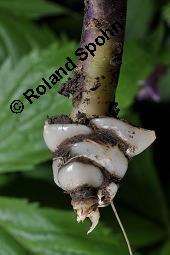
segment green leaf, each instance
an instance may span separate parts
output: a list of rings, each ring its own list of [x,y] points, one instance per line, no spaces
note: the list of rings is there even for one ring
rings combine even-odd
[[[21,0],[0,0],[0,9],[4,9],[4,10],[8,11],[17,16],[21,16],[25,18],[39,18],[42,16],[61,14],[66,13],[67,11],[67,9],[62,6],[58,4],[55,4],[49,1],[43,0],[31,0],[27,1]]]
[[[148,35],[145,41],[147,42],[148,50],[149,51],[153,53],[151,54],[160,54],[158,55],[162,54],[162,51],[166,51],[166,55],[168,51],[166,50],[165,49],[165,43],[163,48],[162,46],[162,42],[164,41],[165,28],[165,25],[163,21],[159,22],[159,23],[154,31]]]
[[[160,255],[170,254],[170,239],[163,247],[161,251]]]
[[[117,196],[119,208],[118,209],[119,213],[130,240],[133,245],[138,248],[150,247],[155,245],[157,247],[161,241],[166,239],[168,235],[170,223],[169,222],[169,214],[168,205],[166,199],[159,181],[155,167],[151,147],[141,154],[133,158],[129,163],[128,170],[120,186]],[[138,114],[129,108],[126,112],[122,113],[121,111],[121,118],[126,119],[132,123],[137,126],[143,126],[140,122]]]
[[[53,174],[51,170],[52,170],[51,168],[51,164],[48,163],[50,162],[46,162],[41,164],[40,164],[36,166],[33,170],[29,171],[25,171],[23,174],[25,177],[39,180],[43,180],[50,183],[54,184],[54,181],[52,176]],[[0,175],[3,176],[5,175]]]
[[[86,234],[87,229],[87,224],[78,224],[75,219],[72,213],[64,211],[48,209],[39,209],[36,204],[29,204],[25,201],[21,200],[13,199],[0,198],[0,244],[1,246],[0,255],[51,255],[55,254],[60,255],[64,254],[73,255],[79,254],[83,255],[102,255],[107,254],[124,255],[127,253],[127,249],[123,239],[120,240],[119,235],[111,233],[111,230],[105,227],[101,223],[91,235]]]
[[[32,169],[34,165],[46,160],[50,158],[50,154],[44,143],[42,135],[44,122],[48,115],[63,114],[69,113],[71,109],[71,101],[57,93],[57,89],[58,85],[53,86],[51,90],[47,88],[46,94],[42,95],[31,104],[21,95],[29,89],[33,89],[37,95],[36,88],[38,85],[43,84],[42,77],[46,78],[48,80],[49,76],[57,69],[62,66],[67,62],[66,57],[70,56],[73,61],[75,57],[74,52],[76,48],[75,43],[67,41],[66,39],[53,45],[43,52],[39,51],[35,51],[28,56],[24,57],[16,67],[12,69],[10,60],[6,61],[0,70],[0,85],[1,89],[0,100],[0,108],[3,109],[0,113],[0,124],[1,128],[0,137],[1,142],[0,145],[0,172],[28,169]],[[18,99],[22,100],[25,106],[24,111],[20,114],[15,114],[10,111],[10,105],[12,101]],[[68,72],[68,76],[64,75],[60,84],[66,81],[71,72]]]
[[[159,56],[158,54],[159,59],[159,63],[163,63],[169,66],[170,64],[170,43],[168,39],[167,41],[165,41],[163,45],[160,47],[162,47],[159,51]]]
[[[143,154],[136,157],[130,163],[128,171],[123,184],[120,188],[119,193],[119,197],[120,201],[124,202],[127,206],[133,210],[138,213],[139,217],[141,216],[145,221],[149,220],[151,225],[154,224],[152,228],[147,227],[147,223],[143,226],[146,232],[146,237],[150,232],[149,240],[153,242],[157,242],[162,240],[168,236],[169,228],[169,214],[168,207],[163,194],[154,166],[151,151],[147,149]],[[140,235],[140,229],[136,229],[136,232],[133,232],[134,236],[136,235]],[[141,240],[139,239],[140,243],[145,242],[145,239]],[[137,222],[134,227],[137,226]],[[129,228],[134,228],[129,226]]]
[[[1,9],[0,14],[0,60],[3,60],[7,58],[7,57],[11,57],[13,63],[16,64],[21,57],[26,54],[33,49],[41,48],[46,47],[53,42],[55,38],[51,32],[47,29],[45,27],[41,27],[41,29],[30,21],[25,20],[18,17],[14,17],[13,15],[8,15],[8,13],[4,13]]]
[[[170,88],[169,84],[170,78],[170,70],[169,70],[166,75],[164,75],[160,81],[159,85],[161,97],[161,101],[164,102],[169,102],[170,100]]]
[[[126,230],[128,234],[129,239],[133,245],[135,247],[139,248],[153,245],[156,243],[158,243],[165,238],[166,238],[165,228],[153,220],[139,212],[137,206],[130,207],[125,205],[119,208],[119,212],[120,216],[123,221]],[[133,200],[133,197],[130,198]],[[121,192],[121,190],[118,191]]]
[[[128,1],[127,16],[126,36],[126,38],[127,40],[132,39],[137,39],[142,38],[147,34],[152,17],[153,19],[154,8],[154,4],[153,0],[130,0]]]
[[[163,17],[169,22],[170,22],[170,3],[166,5],[165,5],[162,12]]]
[[[140,88],[138,81],[143,80],[150,74],[153,69],[155,65],[155,56],[153,56],[151,51],[148,55],[148,51],[138,42],[133,42],[129,43],[126,43],[124,48],[123,63],[121,69],[118,87],[117,88],[116,96],[116,100],[119,104],[120,109],[123,110],[129,107],[133,102],[136,95]]]

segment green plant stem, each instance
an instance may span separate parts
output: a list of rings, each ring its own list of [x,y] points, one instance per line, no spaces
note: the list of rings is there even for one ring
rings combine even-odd
[[[106,38],[104,46],[97,46],[96,49],[95,56],[89,55],[86,61],[79,60],[75,74],[74,79],[76,83],[76,88],[73,93],[73,110],[71,116],[74,120],[78,119],[77,114],[78,112],[86,114],[87,117],[91,117],[94,115],[108,115],[110,110],[114,103],[116,90],[122,59],[125,26],[126,18],[127,0],[85,0],[85,8],[84,21],[81,42],[81,47],[83,48],[90,43],[93,43],[98,36],[102,36],[100,29],[104,31],[107,29],[111,29],[111,25],[115,23],[118,24],[118,33],[111,35],[107,32],[111,39]]]

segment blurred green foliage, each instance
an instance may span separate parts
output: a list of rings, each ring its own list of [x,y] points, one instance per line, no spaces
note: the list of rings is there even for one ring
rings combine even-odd
[[[58,94],[58,86],[55,86],[31,105],[25,105],[24,113],[16,115],[12,113],[9,108],[10,101],[17,99],[25,100],[22,95],[28,88],[36,88],[40,83],[42,77],[48,77],[58,67],[64,65],[67,55],[74,59],[74,52],[79,44],[83,13],[83,1],[75,0],[52,1],[42,0],[0,0],[0,113],[0,231],[0,255],[60,255],[64,254],[69,255],[108,254],[123,255],[128,254],[126,246],[112,212],[109,208],[103,208],[101,218],[102,222],[90,236],[86,236],[87,224],[78,225],[72,212],[68,212],[71,208],[68,196],[54,185],[51,168],[50,155],[43,141],[42,134],[43,123],[47,115],[66,114],[71,111],[71,100]],[[162,184],[158,171],[157,163],[153,156],[153,147],[137,157],[130,164],[129,169],[120,187],[116,200],[117,206],[133,247],[139,254],[154,255],[170,255],[170,219],[169,215],[170,197],[170,186]],[[168,69],[170,62],[170,5],[168,1],[150,0],[128,0],[128,6],[127,25],[123,61],[116,98],[119,104],[120,116],[129,120],[137,125],[141,125],[140,114],[134,108],[135,99],[140,89],[139,81],[147,78],[159,64],[166,64]],[[161,98],[159,105],[170,102],[170,73],[169,68],[166,73],[158,82]],[[65,82],[68,77],[64,77],[61,83]]]
[[[67,13],[67,8],[63,6],[56,3],[55,4],[49,1],[43,0],[28,0],[30,1],[16,0],[12,1],[8,0],[0,0],[0,7],[2,11],[5,11],[8,15],[13,14],[17,16],[21,16],[22,18],[35,19],[39,18],[43,16],[54,15],[60,14]]]
[[[83,236],[82,233],[86,231],[87,225],[79,225],[75,228],[71,227],[75,224],[75,220],[70,212],[50,209],[38,209],[37,204],[29,204],[23,200],[0,198],[0,234],[1,254],[17,254],[15,255],[38,254],[44,255],[53,254],[97,254],[102,255],[106,253],[104,252],[111,253],[114,249],[116,254],[124,254],[126,250],[126,247],[120,247],[117,242],[121,239],[119,235],[114,235],[108,228],[101,225],[93,235],[89,236]]]

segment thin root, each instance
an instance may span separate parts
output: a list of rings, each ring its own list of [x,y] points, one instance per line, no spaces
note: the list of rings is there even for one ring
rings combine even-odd
[[[120,219],[116,209],[112,201],[111,202],[111,206],[118,222],[123,234],[126,241],[129,252],[130,255],[133,255],[132,251],[131,246],[126,233],[122,223]]]

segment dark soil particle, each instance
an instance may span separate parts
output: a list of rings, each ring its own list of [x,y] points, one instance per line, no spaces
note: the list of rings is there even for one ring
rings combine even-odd
[[[123,152],[125,156],[129,159],[127,155],[126,154],[127,149],[130,147],[128,143],[126,143],[112,131],[111,130],[99,129],[93,124],[91,123],[89,123],[89,127],[93,129],[93,133],[86,135],[77,135],[73,137],[67,139],[59,145],[57,150],[53,153],[53,158],[61,157],[68,157],[69,147],[73,144],[87,140],[89,140],[88,139],[103,145],[110,145],[115,146],[113,145],[118,145],[119,149]],[[82,123],[83,124],[87,124],[89,120],[88,120],[84,114],[80,113],[79,112]]]
[[[76,116],[76,120],[77,119],[79,124],[88,125],[89,124],[89,120],[86,115],[85,113],[82,113],[79,111]]]
[[[57,150],[53,153],[53,157],[55,158],[58,157],[63,156],[66,154],[68,146],[76,143],[81,142],[88,139],[104,145],[107,144],[111,144],[112,146],[117,144],[117,140],[110,134],[104,130],[96,130],[98,131],[94,131],[92,134],[84,135],[78,135],[71,138],[66,139],[64,142],[59,145]]]
[[[113,102],[112,104],[111,102],[109,109],[110,107],[108,115],[109,117],[113,117],[117,118],[118,115],[120,110],[118,107],[118,103],[117,102]]]
[[[73,78],[66,83],[62,85],[59,91],[59,93],[63,95],[64,96],[69,97],[71,93],[72,96],[73,94],[73,104],[80,101],[82,97],[82,95],[84,84],[85,76],[77,71],[75,71],[74,76]]]
[[[113,132],[114,131],[102,129],[100,128],[99,130],[94,124],[90,123],[89,122],[89,126],[93,129],[95,133],[102,134],[104,134],[104,137],[106,137],[106,140],[102,140],[101,144],[102,143],[115,145],[118,145],[119,149],[123,152],[125,156],[129,159],[129,158],[126,154],[127,149],[131,146],[130,145],[124,141]],[[95,141],[99,143],[101,142]],[[114,141],[114,144],[113,143]]]
[[[106,189],[106,188],[109,184],[108,180],[107,182],[106,180],[103,186],[98,189],[98,188],[89,187],[88,185],[84,185],[66,193],[69,193],[71,197],[73,202],[83,202],[89,200],[94,200],[94,211],[96,208],[97,205],[98,207],[98,190],[100,189],[102,192],[102,197],[101,199],[105,207],[106,206],[110,204],[110,197],[109,193]]]
[[[79,187],[70,192],[69,193],[73,200],[76,201],[83,201],[90,198],[97,198],[97,189],[96,189],[92,187],[90,187],[86,185]]]
[[[66,115],[60,115],[58,116],[50,116],[52,117],[47,116],[48,125],[49,124],[71,124],[73,123],[71,119],[71,118]]]
[[[90,89],[92,91],[96,91],[99,87],[103,86],[102,85],[100,81],[100,78],[104,77],[102,76],[100,77],[96,77],[95,80],[96,78],[96,82],[95,82],[93,87]]]

